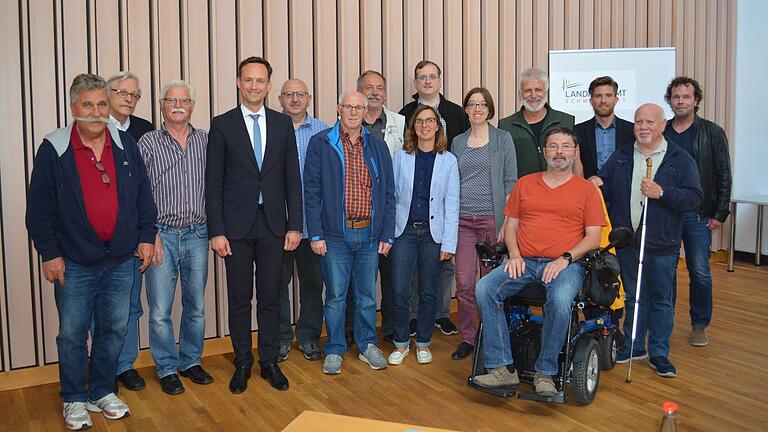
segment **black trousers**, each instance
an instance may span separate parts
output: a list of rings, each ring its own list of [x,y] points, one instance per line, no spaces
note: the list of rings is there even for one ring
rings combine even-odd
[[[277,237],[268,229],[262,208],[260,209],[248,235],[243,239],[229,240],[232,255],[225,257],[228,298],[228,313],[230,334],[235,356],[235,367],[251,367],[255,361],[252,351],[251,320],[252,309],[251,302],[255,283],[258,331],[259,364],[263,366],[276,362],[279,349],[279,318],[280,314],[279,293],[283,260],[284,237]]]

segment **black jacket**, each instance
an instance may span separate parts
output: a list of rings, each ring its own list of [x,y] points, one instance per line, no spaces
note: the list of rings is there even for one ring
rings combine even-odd
[[[700,181],[703,192],[703,199],[699,208],[699,215],[715,219],[721,222],[725,221],[730,213],[729,207],[732,182],[728,144],[724,130],[719,125],[695,115],[692,127],[695,128],[693,145],[694,153],[700,176]],[[665,134],[672,129],[672,120],[667,123]]]
[[[580,157],[584,171],[584,178],[587,179],[598,174],[595,129],[596,118],[592,118],[573,127],[579,141]],[[633,124],[616,116],[616,148],[628,144],[632,144],[634,140],[633,129]]]
[[[130,125],[126,132],[133,137],[137,143],[143,135],[148,132],[155,130],[154,125],[150,122],[142,118],[132,115],[130,117]]]
[[[450,151],[453,138],[469,129],[470,126],[468,118],[462,107],[446,99],[443,94],[439,94],[440,102],[438,107],[438,111],[441,117],[445,120],[447,129],[448,150]],[[403,107],[399,112],[406,120],[406,128],[413,114],[419,105],[419,97],[418,93],[412,96],[414,100]]]

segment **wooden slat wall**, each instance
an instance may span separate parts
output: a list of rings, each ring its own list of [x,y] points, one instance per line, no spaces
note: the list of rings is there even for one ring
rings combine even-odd
[[[141,76],[143,95],[136,113],[159,124],[158,97],[163,84],[171,79],[188,79],[197,90],[198,99],[192,121],[196,127],[208,129],[210,118],[236,105],[235,71],[241,57],[264,54],[274,65],[273,88],[267,103],[276,108],[279,88],[288,76],[305,79],[314,98],[310,111],[326,122],[335,122],[335,103],[339,92],[354,88],[357,75],[365,69],[381,69],[389,81],[388,106],[395,111],[412,98],[414,64],[425,57],[435,61],[443,68],[443,90],[448,98],[458,103],[469,88],[480,85],[490,88],[497,102],[497,118],[511,114],[521,104],[515,87],[521,70],[531,66],[548,68],[548,49],[610,48],[664,46],[676,46],[676,72],[696,77],[706,89],[701,114],[731,130],[735,1],[722,0],[417,0],[177,0],[24,0],[6,1],[0,19],[0,101],[0,251],[2,286],[0,293],[0,371],[37,366],[56,361],[55,337],[58,323],[51,285],[41,279],[39,258],[32,248],[24,228],[25,193],[35,151],[45,134],[70,121],[68,87],[76,73],[93,72],[106,77],[121,69],[129,69]],[[218,261],[211,263],[207,304],[209,338],[227,334],[223,265]],[[146,345],[146,316],[142,322],[142,344]],[[727,240],[715,237],[716,248],[726,247]]]

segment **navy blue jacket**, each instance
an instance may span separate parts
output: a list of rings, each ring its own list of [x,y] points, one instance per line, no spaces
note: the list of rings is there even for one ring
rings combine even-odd
[[[118,187],[118,214],[113,238],[109,245],[105,245],[99,238],[87,217],[78,171],[70,140],[72,125],[59,129],[46,136],[37,153],[27,197],[26,226],[37,250],[44,261],[64,257],[80,265],[107,268],[122,263],[134,253],[139,242],[155,244],[157,210],[144,163],[134,139],[125,132],[119,131],[111,125],[107,130],[111,135]]]
[[[660,199],[648,199],[646,243],[646,251],[658,255],[671,255],[679,253],[682,231],[682,215],[685,211],[698,208],[703,196],[695,161],[687,152],[678,146],[668,141],[666,153],[654,176],[654,181],[662,187],[663,195]],[[598,173],[604,184],[602,188],[612,226],[616,227],[620,226],[632,228],[630,204],[632,176],[634,162],[633,157],[634,145],[619,146]],[[635,237],[636,245],[641,240],[639,227]]]
[[[339,123],[314,135],[308,145],[304,171],[304,206],[308,235],[311,241],[323,240],[327,237],[343,238],[346,230],[344,152]],[[388,147],[384,142],[371,134],[363,127],[363,158],[372,181],[372,240],[377,240],[394,243],[395,215],[394,180],[392,162]]]

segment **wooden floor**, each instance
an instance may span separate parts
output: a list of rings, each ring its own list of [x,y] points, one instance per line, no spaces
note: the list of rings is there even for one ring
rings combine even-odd
[[[449,356],[458,341],[458,336],[446,337],[436,331],[433,347],[435,361],[430,365],[418,365],[412,355],[400,366],[376,372],[358,360],[355,351],[346,355],[341,376],[322,375],[320,362],[307,362],[295,349],[281,367],[290,380],[291,390],[284,392],[274,390],[255,373],[246,392],[235,397],[226,388],[232,371],[231,354],[204,358],[203,364],[217,381],[207,386],[198,386],[185,379],[186,392],[178,397],[162,394],[153,367],[139,370],[147,380],[147,389],[136,393],[122,390],[121,395],[131,407],[132,416],[118,421],[108,421],[99,415],[93,415],[95,430],[129,431],[280,431],[304,410],[309,410],[463,431],[657,431],[661,415],[660,406],[664,400],[675,400],[679,406],[678,430],[691,431],[767,430],[768,417],[768,269],[745,263],[737,264],[735,273],[726,273],[724,264],[713,264],[715,287],[714,321],[709,330],[712,342],[708,347],[694,348],[685,341],[689,330],[687,303],[687,274],[681,269],[679,292],[671,357],[678,369],[678,378],[672,379],[658,378],[645,362],[635,362],[633,369],[633,383],[625,384],[626,365],[619,365],[613,370],[602,374],[597,400],[589,406],[549,405],[515,399],[501,399],[472,390],[465,383],[470,367],[470,360],[452,361]],[[0,431],[64,431],[58,383],[0,393]]]

